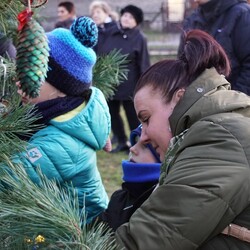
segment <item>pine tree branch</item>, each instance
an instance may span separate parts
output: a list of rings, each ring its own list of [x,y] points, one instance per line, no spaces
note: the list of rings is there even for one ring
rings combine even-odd
[[[103,93],[106,98],[107,99],[111,98],[114,94],[116,89],[119,85],[122,82],[127,79],[128,70],[127,67],[128,60],[127,59],[127,55],[122,55],[119,50],[114,49],[113,51],[112,51],[108,54],[103,56],[99,56],[95,65],[93,72],[93,85],[102,90]]]
[[[0,249],[10,249],[15,249],[16,245],[21,245],[33,247],[36,241],[36,236],[41,235],[45,238],[45,242],[38,242],[39,249],[73,249],[110,250],[115,249],[115,246],[111,231],[103,224],[88,226],[84,224],[85,218],[84,209],[81,213],[79,209],[77,196],[73,188],[60,187],[55,181],[49,180],[38,170],[41,181],[39,186],[33,183],[27,175],[23,167],[19,165],[15,165],[6,159],[8,163],[8,168],[2,168],[0,173],[1,179],[0,189],[4,190],[6,186],[11,187],[6,191],[0,193]],[[30,243],[24,239],[29,239]]]
[[[17,21],[16,23],[18,13],[22,11],[24,9],[24,5],[19,1],[15,0],[1,0],[0,3],[0,21],[1,19],[0,26],[0,31],[1,31],[5,34],[9,33],[11,31],[12,33],[15,29],[16,30],[17,25]]]
[[[36,115],[32,106],[20,106],[20,98],[18,94],[14,79],[15,79],[15,62],[12,60],[6,58],[0,57],[0,161],[4,161],[3,155],[8,155],[9,157],[14,154],[23,149],[26,143],[22,141],[17,136],[26,136],[31,135],[33,131],[41,127],[38,125],[34,125],[34,123],[39,117]]]

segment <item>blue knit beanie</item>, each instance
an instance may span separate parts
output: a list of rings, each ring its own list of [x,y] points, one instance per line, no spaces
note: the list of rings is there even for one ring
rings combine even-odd
[[[96,54],[92,48],[96,45],[98,37],[98,30],[96,25],[92,19],[88,17],[80,17],[75,20],[70,29],[58,28],[47,34],[49,43],[50,53],[48,67],[49,65],[46,81],[48,82],[62,92],[69,96],[80,96],[87,90],[88,90],[92,82],[92,70],[96,60]]]

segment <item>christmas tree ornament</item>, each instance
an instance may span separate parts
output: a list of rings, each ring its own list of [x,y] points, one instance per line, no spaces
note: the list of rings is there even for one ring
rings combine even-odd
[[[18,15],[19,24],[18,29],[19,30],[18,37],[17,50],[16,65],[17,77],[20,82],[20,86],[25,95],[32,98],[39,96],[40,86],[45,81],[46,75],[48,69],[48,65],[49,49],[46,35],[44,30],[37,21],[32,18],[33,13],[31,10],[31,0],[27,0],[28,2],[28,7]]]

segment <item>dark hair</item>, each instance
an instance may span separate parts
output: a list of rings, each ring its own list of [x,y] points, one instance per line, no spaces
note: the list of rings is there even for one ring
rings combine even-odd
[[[176,60],[164,60],[157,63],[150,67],[140,78],[137,83],[134,93],[134,96],[143,86],[151,86],[155,90],[160,90],[164,99],[168,102],[172,100],[174,93],[179,89],[188,87],[205,69],[214,67],[218,73],[228,76],[230,72],[230,65],[229,60],[224,50],[218,42],[211,36],[205,32],[200,30],[192,30],[185,35],[184,42],[184,47],[182,55]]]
[[[64,1],[66,2],[62,2],[58,4],[58,7],[63,7],[70,13],[75,14],[75,7],[73,3],[69,1]]]

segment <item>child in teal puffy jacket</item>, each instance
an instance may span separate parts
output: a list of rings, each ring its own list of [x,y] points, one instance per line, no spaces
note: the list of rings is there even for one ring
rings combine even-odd
[[[96,55],[92,48],[96,44],[98,31],[96,26],[90,18],[84,17],[80,17],[75,21],[70,30],[59,28],[47,34],[50,49],[49,66],[46,81],[42,84],[39,97],[35,98],[28,97],[21,89],[20,83],[17,84],[19,88],[18,92],[22,97],[22,104],[30,103],[34,104],[41,118],[38,122],[46,126],[33,134],[28,140],[28,145],[27,152],[21,155],[19,159],[30,177],[35,183],[39,183],[40,179],[36,170],[39,166],[42,172],[50,179],[56,180],[59,184],[76,189],[78,196],[80,209],[84,207],[86,214],[88,223],[105,209],[108,203],[108,197],[105,190],[97,167],[96,152],[104,147],[110,132],[110,118],[108,106],[101,91],[94,87],[91,87],[92,77],[92,69],[96,61]]]

